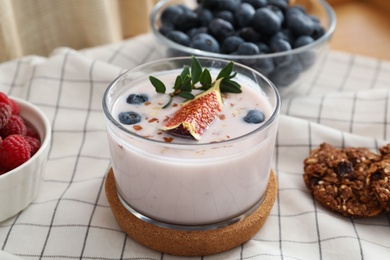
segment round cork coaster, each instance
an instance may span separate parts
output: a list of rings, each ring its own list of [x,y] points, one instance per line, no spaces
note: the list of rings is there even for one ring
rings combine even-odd
[[[115,218],[119,225],[130,238],[147,247],[160,252],[173,255],[184,256],[204,256],[223,252],[233,248],[247,241],[255,235],[261,228],[264,224],[271,210],[277,195],[278,190],[276,177],[272,169],[270,176],[266,194],[263,202],[254,212],[237,222],[227,226],[210,230],[197,230],[193,231],[168,229],[141,220],[126,209],[121,202],[117,194],[114,174],[111,168],[106,177],[105,188],[107,198]]]

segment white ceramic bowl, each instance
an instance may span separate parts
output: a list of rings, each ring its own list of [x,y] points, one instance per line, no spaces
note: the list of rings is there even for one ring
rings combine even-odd
[[[324,0],[291,0],[289,4],[303,6],[308,14],[317,17],[324,30],[324,34],[313,42],[304,46],[287,51],[268,53],[269,54],[245,55],[229,54],[208,52],[179,44],[167,38],[160,29],[162,27],[161,16],[166,8],[172,5],[184,4],[182,0],[161,0],[155,6],[150,16],[150,22],[153,33],[158,41],[167,47],[167,56],[187,56],[192,55],[209,57],[235,61],[251,67],[258,71],[271,80],[278,89],[282,96],[290,92],[302,82],[306,79],[310,72],[315,71],[316,66],[328,50],[329,41],[334,32],[336,25],[336,16],[331,6]],[[288,64],[281,65],[279,60],[293,60]],[[187,6],[192,10],[196,10],[197,6]]]
[[[15,215],[28,206],[38,195],[43,177],[44,170],[46,165],[48,153],[51,141],[51,125],[45,114],[36,106],[22,99],[11,97],[14,100],[19,104],[20,110],[20,116],[31,124],[38,132],[41,142],[41,146],[37,152],[26,162],[18,167],[4,174],[0,175],[0,221],[5,220]]]

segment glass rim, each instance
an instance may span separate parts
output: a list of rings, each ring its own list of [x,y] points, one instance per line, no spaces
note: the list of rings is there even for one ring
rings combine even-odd
[[[275,106],[272,110],[271,116],[260,126],[254,130],[238,137],[221,141],[209,143],[170,143],[145,137],[129,130],[113,117],[107,105],[107,101],[111,90],[119,80],[127,74],[137,70],[138,71],[150,66],[180,60],[186,60],[191,61],[191,56],[185,56],[181,57],[165,58],[148,62],[138,66],[129,69],[122,73],[111,82],[106,89],[103,95],[102,104],[103,111],[107,119],[116,127],[126,134],[128,134],[142,141],[154,143],[171,147],[201,147],[223,145],[233,143],[248,138],[272,125],[277,119],[280,113],[281,105],[281,98],[278,90],[272,82],[261,73],[245,65],[235,62],[234,65],[240,67],[245,70],[247,70],[258,76],[271,88],[272,92],[275,96]],[[209,60],[227,63],[231,62],[228,60],[210,57],[195,57],[199,60]]]

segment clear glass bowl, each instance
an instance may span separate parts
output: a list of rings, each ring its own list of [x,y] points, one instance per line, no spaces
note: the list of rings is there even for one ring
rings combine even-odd
[[[112,82],[108,87],[103,98],[103,109],[105,117],[113,170],[119,196],[125,207],[141,219],[159,224],[165,227],[174,225],[199,226],[210,225],[214,227],[235,221],[259,205],[267,188],[277,129],[280,106],[280,96],[275,86],[261,74],[246,66],[236,64],[234,69],[240,77],[245,78],[247,83],[269,108],[269,115],[263,123],[250,132],[238,137],[219,142],[206,143],[192,142],[188,143],[174,142],[170,143],[147,138],[139,135],[119,122],[118,113],[114,112],[119,98],[128,95],[129,91],[138,84],[146,83],[146,87],[153,88],[148,79],[150,75],[172,72],[176,76],[178,70],[191,63],[191,57],[184,57],[160,60],[145,64],[127,71]],[[228,61],[211,58],[198,58],[203,68],[216,69],[220,70],[227,65]]]
[[[204,56],[228,60],[232,60],[246,65],[255,69],[270,79],[276,86],[282,96],[290,92],[303,81],[315,68],[328,50],[329,41],[334,32],[336,25],[336,17],[334,12],[330,5],[324,0],[301,0],[289,1],[295,5],[300,5],[304,7],[308,14],[316,16],[325,30],[324,34],[313,42],[304,46],[287,51],[266,54],[250,55],[236,55],[208,52],[181,45],[167,38],[160,32],[161,22],[161,15],[166,8],[171,5],[183,4],[183,1],[177,0],[161,0],[156,5],[152,11],[150,17],[150,21],[152,32],[160,43],[167,48],[167,55],[170,57],[194,55],[197,56]],[[282,60],[288,57],[292,62],[287,65],[278,65],[277,60]],[[188,7],[192,10],[196,8],[196,4]],[[269,63],[273,64],[270,69]]]

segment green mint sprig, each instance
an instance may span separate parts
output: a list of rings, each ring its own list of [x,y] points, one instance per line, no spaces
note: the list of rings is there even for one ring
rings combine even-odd
[[[192,56],[191,61],[191,66],[186,65],[181,72],[176,78],[175,82],[173,86],[173,91],[169,94],[170,98],[167,104],[162,107],[164,108],[168,107],[172,101],[174,96],[178,96],[183,98],[186,100],[191,100],[195,98],[195,94],[192,94],[192,90],[201,90],[205,91],[212,87],[213,84],[211,75],[207,67],[203,69],[201,65],[196,57]],[[223,78],[220,84],[220,91],[223,93],[242,93],[241,86],[236,81],[232,80],[237,74],[237,72],[233,72],[234,64],[233,60],[224,67],[219,73],[216,80]],[[167,89],[165,85],[162,81],[155,77],[149,75],[149,80],[154,87],[157,93],[165,94]]]

